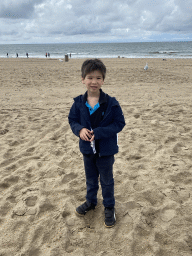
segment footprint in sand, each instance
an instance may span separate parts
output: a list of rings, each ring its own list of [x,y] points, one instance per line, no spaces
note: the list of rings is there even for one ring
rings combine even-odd
[[[24,216],[27,211],[27,206],[26,206],[24,201],[22,200],[20,200],[14,208],[13,211],[13,217],[15,215],[20,216]]]
[[[142,213],[141,219],[143,223],[149,225],[147,226],[152,227],[154,228],[156,223],[158,219],[158,214],[159,210],[155,210],[154,208],[148,208],[147,210],[143,210]]]
[[[35,191],[28,190],[24,192],[23,191],[23,196],[17,203],[13,209],[13,216],[15,215],[19,216],[30,215],[35,215],[37,213],[38,207],[38,206],[40,207],[39,201],[38,198],[38,192],[34,190]],[[15,200],[11,198],[10,198],[9,200]],[[41,206],[43,207],[43,203]]]
[[[15,202],[16,204],[16,197],[11,195],[12,196],[10,196],[5,199],[9,202],[14,204]]]
[[[186,240],[186,242],[191,251],[192,251],[192,236],[189,235]]]
[[[192,173],[187,171],[182,171],[184,172],[180,172],[175,175],[171,175],[169,176],[171,181],[177,184],[181,184],[182,183],[187,184],[191,184],[192,182]]]
[[[170,236],[162,232],[156,232],[155,234],[154,241],[160,245],[161,246],[162,246],[166,245],[171,244],[172,240],[171,242]]]
[[[39,203],[38,215],[44,214],[45,212],[49,211],[49,212],[54,210],[55,208],[55,206],[50,202],[51,201],[47,198],[46,198],[42,200],[41,198],[41,201]]]
[[[14,141],[9,142],[9,146],[14,147],[15,147],[21,144],[21,142],[20,142],[16,140]]]
[[[2,129],[4,130],[0,130],[0,135],[4,135],[10,131],[7,129]]]
[[[179,153],[181,151],[182,147],[185,147],[185,145],[181,142],[177,143],[173,148],[173,152],[175,153]]]
[[[30,196],[26,198],[25,201],[26,205],[30,207],[35,206],[37,201],[37,196]]]
[[[12,207],[12,205],[7,202],[5,203],[2,205],[1,204],[0,211],[0,215],[1,217],[5,217],[9,212]]]
[[[12,150],[13,149],[9,150],[11,149],[7,150],[5,154],[3,156],[4,159],[11,159],[13,157]]]
[[[31,147],[27,149],[26,152],[30,153],[34,152],[36,148],[35,147]]]
[[[1,182],[0,185],[0,189],[6,189],[15,184],[18,183],[19,179],[19,177],[17,176],[10,176],[9,178],[3,179],[5,180]]]
[[[176,211],[170,207],[167,207],[162,210],[161,211],[160,215],[160,219],[165,222],[168,222],[172,220],[176,215]]]
[[[68,183],[77,177],[78,175],[74,173],[69,173],[71,174],[65,174],[63,178],[62,179],[61,183],[64,184]]]
[[[165,198],[165,194],[164,196],[159,190],[153,189],[155,190],[149,190],[142,192],[141,193],[139,197],[141,197],[142,200],[143,198],[146,202],[150,203],[150,205],[154,206],[158,206],[162,204]]]

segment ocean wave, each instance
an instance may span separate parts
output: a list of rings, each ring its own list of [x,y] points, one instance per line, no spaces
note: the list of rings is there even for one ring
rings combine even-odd
[[[26,52],[30,53],[29,54],[29,58],[45,58],[45,52],[50,53],[50,58],[64,58],[66,54],[71,54],[71,58],[118,58],[118,56],[126,58],[192,58],[192,42],[185,43],[183,42],[166,42],[162,43],[156,42],[158,43],[105,43],[83,44],[58,44],[26,45],[0,45],[0,58],[6,58],[8,52],[10,58],[16,58],[16,54],[17,52],[20,58],[26,58]]]
[[[156,51],[154,52],[149,52],[149,54],[169,54],[167,55],[172,54],[177,54],[180,52],[176,51]]]

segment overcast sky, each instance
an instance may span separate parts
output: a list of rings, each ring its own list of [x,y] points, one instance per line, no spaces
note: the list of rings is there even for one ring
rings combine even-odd
[[[125,42],[156,41],[192,41],[192,0],[105,0],[0,0],[0,44],[15,43],[57,43],[88,42]]]

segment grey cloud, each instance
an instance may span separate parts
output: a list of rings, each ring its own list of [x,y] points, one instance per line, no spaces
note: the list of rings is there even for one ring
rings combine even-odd
[[[180,2],[182,1],[175,1],[174,4],[175,4],[172,8],[169,13],[166,13],[166,15],[162,15],[162,18],[161,22],[158,23],[156,27],[156,30],[160,32],[175,33],[181,32],[183,33],[192,31],[192,19],[191,12],[190,1]]]
[[[45,0],[32,0],[34,1],[28,0],[22,0],[18,1],[8,0],[0,3],[0,18],[15,19],[26,19],[31,18],[31,17],[34,12],[35,8],[34,8],[36,4],[39,4],[43,2]]]
[[[161,0],[163,1],[140,1],[132,5],[131,12],[129,17],[124,19],[125,24],[128,28],[137,30],[139,28],[144,31],[159,32],[168,32],[172,33],[175,32],[182,31],[191,26],[188,24],[192,24],[192,17],[190,14],[191,9],[190,8],[190,1],[185,1],[185,2],[177,0],[173,1]]]
[[[42,16],[41,16],[37,22],[41,24],[44,23],[47,31],[50,33],[54,34],[54,31],[61,31],[61,35],[70,35],[101,33],[105,33],[110,32],[113,23],[105,18],[106,14],[100,14],[98,10],[100,5],[93,5],[92,2],[87,2],[89,3],[85,5],[79,4],[81,2],[76,0],[77,1],[70,1],[72,8],[70,9],[66,9],[66,2],[63,2],[63,6],[62,4],[58,10],[46,8],[45,11],[46,13]],[[44,20],[45,17],[51,17],[45,24]],[[42,30],[42,28],[39,29]]]
[[[111,1],[107,0],[16,0],[18,1],[10,0],[0,0],[4,3],[0,3],[0,18],[5,18],[0,20],[0,32],[4,30],[2,27],[4,26],[3,20],[9,21],[12,20],[15,24],[6,25],[6,31],[14,31],[14,28],[24,31],[25,38],[36,37],[41,37],[54,38],[59,37],[63,38],[72,36],[72,38],[81,38],[85,35],[86,38],[101,38],[123,38],[127,39],[138,38],[145,38],[155,34],[168,33],[172,34],[177,33],[191,33],[192,29],[191,0],[149,0],[115,0]]]
[[[107,33],[109,34],[112,30],[117,29],[117,36],[118,34],[118,30],[121,35],[121,30],[127,29],[132,32],[138,31],[138,35],[142,29],[142,31],[147,33],[148,31],[155,32],[168,32],[173,33],[173,31],[177,32],[183,29],[185,30],[190,26],[191,14],[187,21],[186,14],[190,9],[189,1],[185,1],[185,6],[189,7],[188,9],[183,7],[183,2],[178,0],[172,1],[163,0],[159,1],[144,1],[140,0],[130,1],[122,0],[116,1],[88,0],[84,1],[76,0],[71,0],[70,3],[72,7],[71,9],[63,12],[63,15],[59,16],[62,22],[60,22],[55,27],[58,25],[62,28],[63,32],[68,35],[83,34],[89,34],[99,33],[103,34]],[[184,17],[182,23],[179,21]],[[50,29],[53,30],[54,26]]]

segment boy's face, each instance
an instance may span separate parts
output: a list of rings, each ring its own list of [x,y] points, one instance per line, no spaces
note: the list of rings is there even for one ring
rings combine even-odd
[[[104,82],[103,77],[101,72],[97,70],[96,70],[87,74],[85,78],[82,78],[83,85],[84,83],[89,93],[95,94],[99,93],[99,89],[100,89]]]

